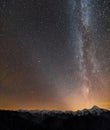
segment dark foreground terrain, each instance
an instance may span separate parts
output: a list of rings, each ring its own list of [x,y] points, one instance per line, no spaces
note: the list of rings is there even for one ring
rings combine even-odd
[[[64,112],[58,111],[7,111],[1,110],[0,113],[0,130],[110,130],[110,111],[98,108],[99,107],[94,106],[93,108],[89,109],[90,110],[85,109],[81,111],[74,112],[68,111]]]

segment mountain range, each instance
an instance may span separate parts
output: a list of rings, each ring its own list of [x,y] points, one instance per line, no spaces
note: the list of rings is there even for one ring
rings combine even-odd
[[[100,108],[96,106],[95,106],[90,109],[86,109],[75,111],[76,112],[71,111],[67,111],[63,112],[64,111],[57,111],[39,110],[25,111],[27,110],[12,111],[4,110],[0,110],[0,130],[110,130],[110,111],[105,109]]]

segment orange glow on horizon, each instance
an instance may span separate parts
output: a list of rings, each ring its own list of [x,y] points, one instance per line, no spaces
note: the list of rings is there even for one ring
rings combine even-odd
[[[105,101],[105,102],[94,104],[90,103],[92,104],[83,104],[74,106],[70,106],[72,107],[68,109],[64,108],[61,108],[57,106],[52,105],[54,106],[48,106],[44,107],[42,104],[42,106],[36,105],[38,106],[27,106],[25,107],[24,105],[24,108],[20,108],[19,106],[5,106],[7,107],[0,106],[0,109],[3,110],[51,110],[49,111],[53,110],[57,110],[60,111],[58,110],[63,111],[75,111],[79,110],[88,109],[92,108],[94,105],[104,109],[110,110],[110,102],[109,101]]]
[[[78,88],[76,91],[67,93],[61,94],[60,92],[57,94],[62,96],[63,97],[59,97],[59,100],[52,101],[48,102],[48,101],[46,102],[44,98],[44,102],[39,100],[39,103],[36,99],[36,101],[30,98],[29,98],[26,100],[21,100],[22,98],[14,100],[15,99],[5,97],[5,98],[1,96],[0,103],[0,109],[9,110],[56,110],[67,111],[65,110],[75,111],[85,109],[89,109],[93,107],[95,105],[101,108],[102,108],[110,110],[110,98],[109,91],[105,90],[101,91],[99,90],[95,92],[94,90],[89,90],[86,88],[83,89],[83,92],[79,87],[79,91]],[[87,94],[87,96],[84,95]]]

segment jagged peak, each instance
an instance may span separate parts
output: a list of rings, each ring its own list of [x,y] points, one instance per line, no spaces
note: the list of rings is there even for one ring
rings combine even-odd
[[[93,110],[100,109],[102,108],[97,107],[99,106],[94,105],[91,109]]]
[[[87,109],[79,110],[75,112],[76,115],[81,116],[90,114],[95,115],[99,115],[103,113],[109,111],[105,109],[103,109],[95,105],[91,108],[89,109]]]

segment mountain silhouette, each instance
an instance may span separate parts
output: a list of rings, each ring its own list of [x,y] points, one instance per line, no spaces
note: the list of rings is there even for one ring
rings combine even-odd
[[[91,109],[87,109],[79,110],[75,112],[71,111],[64,111],[66,112],[60,111],[39,111],[40,110],[34,111],[21,111],[23,110],[18,111],[14,111],[0,110],[0,130],[110,130],[110,111],[105,109],[100,108],[96,106],[93,106]]]

